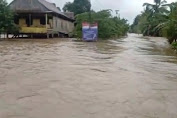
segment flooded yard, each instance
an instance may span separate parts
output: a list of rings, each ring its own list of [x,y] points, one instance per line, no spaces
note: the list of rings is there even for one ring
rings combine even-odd
[[[177,56],[171,48],[166,39],[160,38],[145,38],[139,35],[129,34],[129,37],[116,40],[101,41],[95,42],[77,42],[70,39],[58,39],[48,40],[44,39],[34,40],[25,39],[0,41],[0,118],[177,118]]]

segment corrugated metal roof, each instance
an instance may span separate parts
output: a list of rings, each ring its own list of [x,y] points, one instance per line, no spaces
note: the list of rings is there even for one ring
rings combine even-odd
[[[49,12],[53,12],[58,14],[69,19],[70,19],[74,20],[73,19],[69,17],[60,11],[59,10],[55,5],[55,4],[47,2],[46,0],[14,0],[10,5],[11,9],[18,12],[18,11],[25,12],[42,12],[46,13]]]

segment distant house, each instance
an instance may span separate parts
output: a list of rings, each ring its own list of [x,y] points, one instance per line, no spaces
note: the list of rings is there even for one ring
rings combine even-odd
[[[59,36],[60,35],[68,35],[73,31],[74,27],[74,17],[73,13],[64,13],[60,11],[58,7],[53,3],[50,3],[44,0],[15,0],[11,2],[9,6],[16,14],[14,20],[17,25],[19,25],[20,29],[20,34],[24,34],[32,36],[35,35],[46,35],[46,36],[48,39],[50,35],[52,37],[55,35]]]

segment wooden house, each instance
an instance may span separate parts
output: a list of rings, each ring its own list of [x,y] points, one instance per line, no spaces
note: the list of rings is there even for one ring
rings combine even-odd
[[[74,27],[74,21],[73,13],[64,13],[60,11],[58,7],[53,3],[50,3],[44,0],[15,0],[11,2],[9,6],[16,14],[14,20],[14,21],[20,28],[20,34],[24,34],[32,36],[35,35],[46,35],[46,36],[48,39],[50,35],[52,37],[55,35],[59,36],[60,35],[68,35],[73,31]]]

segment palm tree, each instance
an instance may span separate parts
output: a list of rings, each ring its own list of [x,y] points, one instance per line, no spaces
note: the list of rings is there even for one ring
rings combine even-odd
[[[168,11],[165,6],[162,5],[165,5],[166,2],[167,4],[166,0],[154,0],[154,4],[146,3],[145,3],[142,5],[146,7],[145,12],[145,14],[148,14],[147,19],[147,23],[145,24],[144,35],[147,35],[160,36],[160,31],[155,29],[154,29],[158,24],[162,22],[166,19],[166,15],[168,12]]]
[[[154,3],[156,4],[144,3],[143,6],[147,7],[145,8],[151,10],[152,13],[159,13],[163,8],[164,10],[164,6],[161,5],[163,5],[168,2],[165,0],[161,1],[163,0],[154,0]]]
[[[167,39],[168,37],[168,40],[170,44],[174,42],[172,41],[176,41],[177,37],[177,27],[176,29],[177,25],[177,13],[176,15],[177,11],[177,2],[175,3],[173,3],[165,5],[166,7],[167,5],[170,9],[170,13],[169,11],[168,17],[165,21],[159,24],[156,28],[157,29],[163,30],[165,32],[164,35]]]
[[[165,4],[161,6],[169,7],[170,8],[170,12],[171,14],[176,7],[177,6],[177,2],[173,2],[169,4]]]

